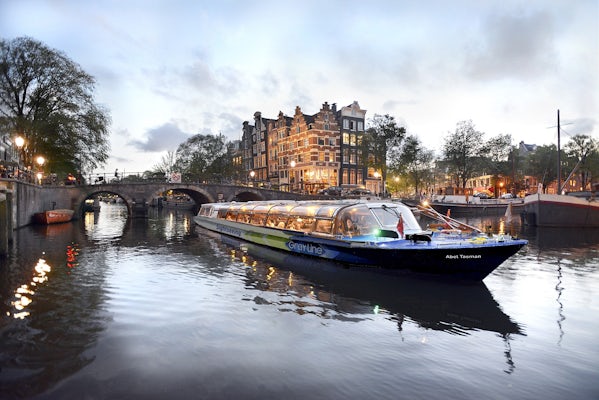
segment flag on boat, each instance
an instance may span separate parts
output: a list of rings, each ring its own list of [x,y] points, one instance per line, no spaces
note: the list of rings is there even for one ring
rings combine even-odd
[[[400,236],[400,238],[404,239],[404,227],[402,215],[400,212],[397,226],[397,231],[399,232]]]

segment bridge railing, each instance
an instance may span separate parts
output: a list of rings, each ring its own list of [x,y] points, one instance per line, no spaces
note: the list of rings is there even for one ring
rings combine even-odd
[[[139,182],[150,183],[176,183],[201,184],[227,184],[239,186],[252,186],[251,183],[238,181],[216,177],[209,179],[191,179],[183,176],[180,181],[173,181],[170,176],[162,174],[143,172],[122,172],[116,171],[113,173],[107,173],[107,172],[85,175],[85,179],[84,183],[93,185],[102,184],[135,183]]]

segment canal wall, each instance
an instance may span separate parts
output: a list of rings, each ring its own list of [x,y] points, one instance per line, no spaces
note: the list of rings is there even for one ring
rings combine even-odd
[[[71,188],[63,187],[58,188],[54,187],[50,190],[46,187],[19,181],[9,180],[2,180],[0,183],[0,193],[5,196],[6,207],[9,215],[4,216],[0,207],[0,220],[6,219],[11,230],[20,228],[31,223],[33,214],[47,210],[64,208],[69,209],[75,209],[76,206],[74,202],[79,192]]]

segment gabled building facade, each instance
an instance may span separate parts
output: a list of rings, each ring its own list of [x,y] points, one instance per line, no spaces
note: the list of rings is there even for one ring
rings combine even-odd
[[[361,147],[364,131],[366,110],[361,110],[357,102],[337,110],[336,105],[325,102],[317,113],[312,115],[304,114],[298,105],[292,117],[287,116],[280,110],[277,119],[267,119],[262,117],[260,112],[254,113],[254,125],[244,122],[243,127],[244,167],[258,185],[288,191],[315,193],[322,189],[343,184],[352,184],[363,185],[366,174],[365,159]]]

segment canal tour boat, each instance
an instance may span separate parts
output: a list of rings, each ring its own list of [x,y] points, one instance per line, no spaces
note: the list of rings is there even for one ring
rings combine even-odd
[[[487,235],[474,228],[432,211],[432,216],[437,216],[443,221],[432,230],[423,231],[410,207],[397,202],[368,202],[357,200],[328,201],[258,201],[203,204],[193,220],[202,228],[249,242],[297,254],[328,259],[347,265],[395,273],[411,272],[438,275],[466,281],[481,281],[528,242],[507,235]]]

